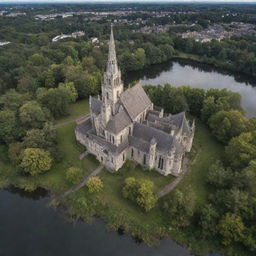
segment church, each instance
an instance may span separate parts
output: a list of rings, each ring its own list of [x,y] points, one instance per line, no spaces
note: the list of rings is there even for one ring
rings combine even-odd
[[[90,97],[89,101],[90,111],[90,118],[78,124],[75,130],[76,139],[107,168],[117,172],[128,159],[136,162],[150,169],[154,169],[163,175],[167,175],[171,174],[177,177],[182,171],[181,167],[185,153],[191,150],[195,129],[195,123],[190,124],[186,117],[184,112],[173,115],[169,114],[165,115],[162,109],[155,107],[140,84],[134,86],[125,90],[121,77],[121,72],[118,66],[116,57],[115,44],[112,26],[111,29],[108,58],[101,87],[102,97]]]

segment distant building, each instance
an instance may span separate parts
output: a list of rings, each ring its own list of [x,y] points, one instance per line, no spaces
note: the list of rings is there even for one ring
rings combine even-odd
[[[113,32],[111,27],[108,58],[107,65],[102,84],[102,96],[97,98],[90,97],[90,118],[78,124],[75,130],[76,139],[87,148],[88,152],[92,154],[108,168],[116,171],[121,168],[128,158],[151,169],[155,169],[160,173],[164,175],[172,174],[178,176],[181,172],[181,166],[184,155],[191,150],[195,129],[195,123],[190,124],[187,119],[184,112],[177,114],[164,116],[163,109],[159,109],[155,108],[140,84],[138,84],[124,91],[123,84],[121,77],[121,72],[117,64],[115,46]]]
[[[52,42],[56,42],[63,39],[72,37],[75,38],[80,37],[85,35],[86,34],[82,31],[79,31],[75,32],[71,33],[73,34],[69,34],[65,35],[67,34],[62,34],[57,36],[52,39]]]
[[[0,40],[0,46],[2,46],[12,43],[8,41],[3,41],[1,42]]]

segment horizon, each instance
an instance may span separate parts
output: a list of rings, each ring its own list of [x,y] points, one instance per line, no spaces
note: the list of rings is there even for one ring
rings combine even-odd
[[[206,4],[215,4],[213,3],[222,4],[256,4],[256,0],[163,0],[159,1],[155,0],[90,0],[92,1],[86,0],[29,0],[0,0],[0,4],[125,4],[129,3],[134,4],[142,4],[140,3],[149,4],[151,3],[156,4],[193,4],[197,3]]]

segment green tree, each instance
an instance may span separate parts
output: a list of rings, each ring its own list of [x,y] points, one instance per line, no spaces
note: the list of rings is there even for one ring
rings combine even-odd
[[[147,212],[153,208],[157,200],[157,198],[155,194],[154,193],[154,185],[151,181],[144,179],[139,179],[137,180],[133,177],[129,177],[125,179],[125,184],[122,191],[124,197],[136,203]]]
[[[26,134],[23,138],[23,144],[24,148],[41,148],[46,150],[50,152],[51,154],[55,159],[59,157],[60,155],[57,145],[57,135],[56,130],[51,129],[51,127],[46,126],[42,129],[32,129],[26,132]]]
[[[224,111],[224,110],[218,112],[212,116],[211,117],[208,122],[211,129],[216,138],[221,142],[225,144],[229,142],[231,138],[235,137],[246,131],[247,127],[247,120],[243,115],[242,113],[237,110]]]
[[[68,110],[70,102],[71,102],[70,93],[64,88],[52,88],[47,90],[43,88],[39,88],[37,91],[37,97],[38,101],[50,110],[52,114],[55,118],[66,115],[68,114]]]
[[[4,111],[0,111],[0,140],[8,144],[12,142],[17,138],[18,134],[18,128],[15,114],[13,111],[9,110],[2,110]]]
[[[22,125],[28,129],[33,128],[42,128],[47,120],[47,116],[46,114],[41,107],[36,101],[29,101],[20,107],[19,112],[19,117]]]
[[[177,189],[172,193],[170,199],[166,201],[165,202],[164,207],[170,215],[170,218],[172,222],[176,225],[183,227],[185,227],[189,225],[191,221],[191,217],[193,216],[195,209],[195,195],[193,191],[192,191],[190,187],[188,187],[184,192]]]
[[[210,204],[206,204],[202,209],[200,213],[200,226],[201,226],[204,237],[212,237],[217,234],[216,226],[218,222],[219,214],[217,210]]]
[[[67,83],[60,83],[59,86],[61,88],[63,88],[67,90],[70,96],[71,101],[74,102],[75,102],[78,96],[75,86],[73,82],[69,82]]]
[[[89,179],[87,184],[88,190],[91,193],[100,193],[98,192],[102,191],[103,187],[103,183],[101,179],[99,177],[95,176],[93,177],[92,177]]]
[[[26,101],[28,101],[30,97],[29,96],[28,94],[22,94],[17,92],[13,89],[9,89],[5,94],[0,97],[0,108],[11,109],[9,110],[17,111],[21,105],[22,106]]]
[[[250,161],[255,159],[256,153],[256,132],[250,132],[246,133],[243,133],[237,137],[232,138],[225,150],[227,158],[231,166],[236,169],[243,168],[247,167]]]
[[[77,184],[83,177],[83,171],[80,169],[75,167],[71,167],[67,170],[66,174],[66,178],[69,182],[73,184]]]
[[[240,216],[230,213],[228,213],[224,216],[223,216],[218,224],[217,228],[220,234],[221,234],[223,238],[222,243],[226,246],[230,245],[233,242],[237,242],[242,241],[244,237],[244,233],[245,229],[243,222]]]
[[[29,148],[25,149],[22,156],[22,160],[20,165],[23,169],[26,172],[34,176],[47,171],[51,169],[52,163],[52,159],[49,152],[39,148]]]

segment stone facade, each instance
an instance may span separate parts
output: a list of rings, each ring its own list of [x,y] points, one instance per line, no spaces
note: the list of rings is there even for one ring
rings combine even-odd
[[[101,88],[102,92],[101,98],[90,97],[90,118],[77,125],[75,131],[76,139],[87,148],[88,152],[92,153],[101,162],[108,168],[116,171],[121,168],[127,159],[130,159],[159,172],[164,175],[172,174],[176,176],[181,173],[182,160],[186,152],[191,151],[195,128],[195,123],[190,124],[187,120],[184,112],[173,115],[164,115],[163,110],[155,108],[140,84],[138,84],[124,91],[124,87],[121,78],[121,73],[117,63],[113,31],[111,26],[111,32],[109,44],[109,52],[107,64]]]

